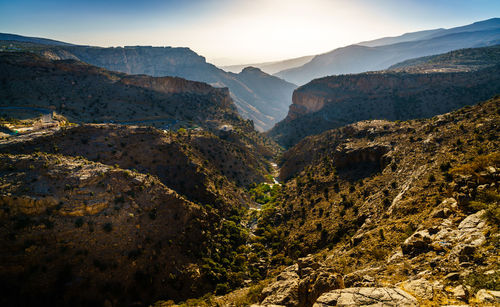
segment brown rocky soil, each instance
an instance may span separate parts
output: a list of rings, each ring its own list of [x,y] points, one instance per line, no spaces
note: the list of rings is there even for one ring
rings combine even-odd
[[[27,155],[0,154],[0,173],[0,218],[2,222],[0,251],[1,259],[0,278],[4,294],[1,299],[3,305],[17,304],[22,305],[101,305],[106,299],[115,304],[127,305],[160,297],[166,293],[174,298],[195,294],[199,290],[201,276],[197,267],[197,255],[206,241],[200,225],[207,222],[207,212],[201,207],[187,200],[164,185],[155,177],[90,161],[83,158],[41,153]]]

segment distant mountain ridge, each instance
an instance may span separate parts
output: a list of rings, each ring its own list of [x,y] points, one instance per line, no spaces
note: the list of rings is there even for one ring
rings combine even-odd
[[[441,28],[440,29],[426,30],[415,32],[406,33],[402,35],[393,37],[385,37],[378,39],[367,41],[361,42],[356,44],[368,47],[375,47],[384,45],[388,45],[397,43],[406,42],[424,39],[428,37],[433,34],[438,33],[445,29]]]
[[[48,45],[61,46],[75,46],[72,44],[68,43],[50,39],[34,37],[29,37],[13,34],[4,33],[0,33],[0,40],[8,41],[27,42],[31,43]]]
[[[441,29],[404,34],[400,37],[386,38],[344,47],[316,56],[309,62],[300,67],[289,69],[274,74],[295,84],[302,85],[316,78],[333,75],[352,73],[359,73],[369,71],[386,69],[390,66],[402,61],[413,58],[437,54],[459,49],[496,45],[500,42],[500,17],[474,23],[470,25],[448,29]]]
[[[448,53],[412,59],[392,65],[388,70],[395,71],[428,73],[433,72],[473,71],[496,65],[496,64],[500,63],[500,45],[494,45],[496,46],[488,47],[461,49],[448,52]]]
[[[269,74],[274,74],[280,71],[291,68],[298,67],[310,61],[315,55],[309,55],[311,56],[306,56],[295,58],[278,61],[266,62],[262,63],[246,64],[235,65],[221,66],[220,68],[233,73],[238,73],[247,67],[256,67]]]
[[[277,122],[285,117],[296,85],[290,83],[273,76],[262,73],[253,74],[253,78],[261,78],[267,82],[252,82],[252,85],[245,83],[242,79],[249,80],[247,74],[235,74],[226,72],[207,62],[204,58],[188,48],[159,47],[143,46],[131,46],[111,48],[106,48],[86,46],[77,46],[45,45],[29,42],[20,42],[11,48],[12,41],[0,42],[0,48],[9,51],[30,51],[52,60],[73,59],[110,70],[122,72],[129,74],[145,74],[156,77],[168,76],[179,77],[190,80],[204,82],[216,87],[228,87],[232,97],[240,113],[244,118],[253,120],[256,129],[262,131],[268,130]],[[266,95],[270,91],[274,94]],[[273,88],[268,88],[271,83]]]

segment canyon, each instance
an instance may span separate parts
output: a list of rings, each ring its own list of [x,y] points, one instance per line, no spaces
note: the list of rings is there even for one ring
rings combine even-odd
[[[245,67],[238,74],[223,72],[188,48],[144,47],[105,48],[73,45],[51,40],[0,35],[0,60],[0,285],[5,292],[0,298],[0,305],[103,306],[273,306],[277,307],[370,306],[499,305],[499,237],[500,121],[500,47],[496,45],[458,50],[406,60],[384,70],[318,78],[298,88],[255,67]],[[366,49],[394,44],[412,44],[444,34],[462,38],[467,27],[424,31],[362,43]],[[496,19],[473,25],[482,32],[495,31]],[[267,133],[258,132],[268,129],[288,110],[288,116]]]

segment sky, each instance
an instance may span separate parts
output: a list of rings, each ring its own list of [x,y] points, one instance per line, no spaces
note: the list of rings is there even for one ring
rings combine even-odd
[[[188,47],[217,65],[257,63],[323,53],[346,45],[387,36],[396,36],[408,32],[438,28],[449,28],[500,16],[500,0],[494,0],[119,0],[0,0],[0,32],[55,39],[71,43],[106,47],[140,45]]]

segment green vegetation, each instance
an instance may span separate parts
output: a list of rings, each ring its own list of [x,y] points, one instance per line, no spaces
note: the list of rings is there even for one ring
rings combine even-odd
[[[223,294],[240,285],[246,279],[252,278],[252,272],[249,267],[247,242],[249,234],[247,230],[241,223],[241,219],[245,212],[241,210],[233,210],[231,216],[226,220],[222,221],[219,230],[211,238],[211,243],[209,247],[203,254],[203,260],[202,271],[210,282],[216,285],[215,291],[218,295]]]
[[[281,186],[278,184],[272,184],[272,185],[265,183],[261,183],[257,185],[252,183],[248,192],[252,199],[256,202],[262,205],[274,202],[279,195],[281,191]]]
[[[481,289],[485,289],[497,291],[500,289],[500,272],[497,267],[497,270],[487,274],[475,272],[466,276],[465,280],[465,284],[471,287],[474,293]]]

